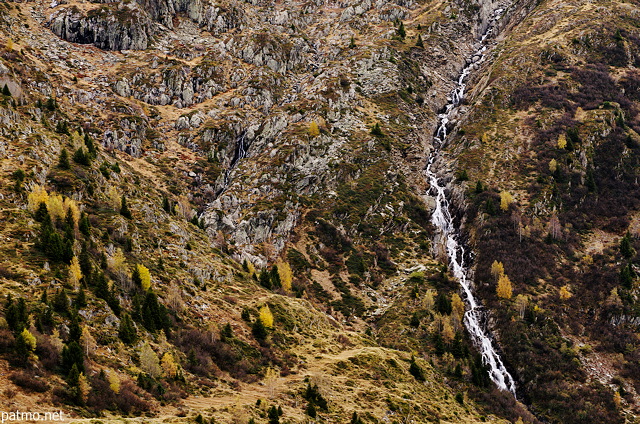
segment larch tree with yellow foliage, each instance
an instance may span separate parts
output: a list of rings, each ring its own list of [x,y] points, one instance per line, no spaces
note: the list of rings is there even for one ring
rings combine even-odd
[[[108,380],[110,389],[116,394],[120,394],[121,381],[118,375],[115,371],[111,370],[110,370],[108,374]]]
[[[499,277],[504,274],[504,267],[502,263],[496,260],[493,261],[491,268],[491,273],[495,280],[498,281]]]
[[[108,267],[118,278],[122,282],[128,278],[128,273],[126,263],[126,259],[123,252],[120,248],[117,248],[114,254],[107,259],[107,263]]]
[[[45,203],[46,205],[49,196],[47,190],[42,186],[38,185],[34,185],[28,195],[27,204],[28,208],[31,213],[35,213],[38,209],[41,203]]]
[[[496,291],[498,296],[499,297],[505,299],[510,299],[512,296],[512,282],[506,274],[503,274],[499,277]]]
[[[567,145],[567,141],[565,133],[561,133],[558,137],[557,142],[557,147],[560,149],[565,149]]]
[[[87,378],[84,373],[80,373],[78,380],[78,386],[80,398],[82,401],[82,403],[86,403],[89,394],[91,390],[91,386]]]
[[[452,311],[458,318],[458,319],[462,321],[464,315],[465,309],[465,305],[460,296],[456,293],[454,293],[451,298]]]
[[[500,203],[500,207],[502,211],[507,211],[509,208],[514,199],[510,193],[506,191],[502,191],[500,194],[500,199],[501,199]]]
[[[50,194],[46,202],[47,208],[50,215],[53,221],[57,221],[65,219],[66,212],[64,206],[64,200],[62,195],[56,194]]]
[[[141,264],[137,264],[132,277],[135,283],[141,287],[144,291],[148,291],[151,287],[151,279],[150,272],[148,268]]]
[[[319,128],[316,122],[314,121],[312,121],[309,126],[308,132],[310,137],[315,137],[319,136],[320,133]]]
[[[263,326],[268,329],[272,329],[273,327],[274,319],[272,314],[268,305],[265,305],[260,308],[259,314],[259,318]]]
[[[291,291],[292,283],[292,272],[291,268],[289,264],[285,262],[279,262],[277,265],[278,275],[279,273],[280,282],[282,287],[287,293]]]
[[[140,353],[139,360],[140,358],[140,366],[142,370],[151,376],[155,378],[160,376],[162,371],[160,364],[159,358],[148,343],[145,343],[142,347]]]
[[[162,356],[161,365],[165,377],[169,378],[173,378],[177,375],[178,369],[178,365],[175,360],[173,355],[171,352],[167,352]]]
[[[68,279],[70,283],[74,290],[78,290],[77,289],[82,278],[82,273],[78,258],[77,256],[73,256],[71,263],[69,267]]]
[[[562,301],[565,301],[571,298],[573,295],[569,290],[567,285],[563,285],[559,290],[559,296]]]

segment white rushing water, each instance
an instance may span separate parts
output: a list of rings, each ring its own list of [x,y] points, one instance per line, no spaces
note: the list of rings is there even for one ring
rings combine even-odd
[[[451,269],[454,276],[460,283],[468,309],[465,313],[464,321],[465,325],[482,355],[483,361],[488,368],[490,378],[500,389],[510,391],[515,397],[515,383],[493,346],[492,341],[481,325],[482,312],[481,307],[474,296],[470,271],[465,262],[465,249],[459,239],[459,233],[455,227],[449,201],[446,194],[444,183],[440,181],[436,173],[432,168],[446,139],[452,115],[460,104],[464,97],[467,77],[485,58],[485,53],[487,49],[486,40],[493,30],[495,24],[500,18],[503,9],[499,9],[494,12],[492,23],[481,39],[481,46],[472,57],[476,58],[464,68],[450,97],[449,102],[443,112],[438,117],[438,127],[434,137],[434,150],[431,154],[426,169],[426,175],[429,180],[432,192],[436,198],[435,208],[431,220],[440,233],[441,239],[445,245]]]
[[[246,158],[248,153],[246,143],[245,141],[246,137],[246,131],[243,131],[237,138],[237,143],[235,152],[231,162],[228,168],[225,172],[223,185],[216,194],[216,197],[218,197],[228,188],[230,181],[231,173],[235,168],[240,160]]]

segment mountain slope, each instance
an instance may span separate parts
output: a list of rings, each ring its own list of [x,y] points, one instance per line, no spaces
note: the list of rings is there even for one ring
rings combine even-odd
[[[221,422],[309,422],[484,422],[538,422],[523,404],[494,388],[461,322],[464,307],[430,220],[433,203],[424,173],[438,114],[495,10],[504,10],[489,59],[472,74],[470,97],[451,126],[453,136],[439,167],[469,244],[476,252],[477,289],[509,368],[517,378],[518,396],[542,420],[558,422],[631,418],[635,407],[634,237],[627,239],[624,286],[614,293],[620,258],[613,240],[634,227],[635,118],[635,28],[632,4],[619,2],[605,9],[597,3],[462,1],[223,2],[2,3],[1,101],[2,207],[1,293],[6,297],[0,351],[11,382],[2,394],[6,408],[61,408],[76,417],[141,415],[177,422],[202,416]],[[514,299],[498,300],[490,267],[497,259],[514,282]],[[502,211],[498,192],[508,190],[516,200]],[[572,147],[554,148],[561,133]],[[600,256],[592,252],[602,244],[611,248]]]

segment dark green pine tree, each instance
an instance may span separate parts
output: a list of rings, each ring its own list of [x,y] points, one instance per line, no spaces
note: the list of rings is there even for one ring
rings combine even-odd
[[[81,309],[87,306],[87,302],[86,295],[83,288],[80,288],[77,293],[74,300],[73,305],[76,310]]]
[[[80,317],[76,310],[72,310],[69,328],[68,342],[73,341],[79,343],[81,342],[82,330],[80,324]]]
[[[92,138],[85,131],[84,137],[84,141],[85,145],[87,148],[89,159],[95,159],[97,156],[97,150],[94,142]]]
[[[418,381],[422,382],[426,380],[423,369],[415,362],[415,358],[412,358],[411,363],[409,369],[409,373]]]
[[[228,322],[223,328],[221,331],[220,337],[223,342],[227,342],[233,338],[233,332],[232,328]]]
[[[259,282],[262,286],[268,289],[272,289],[272,284],[270,276],[270,273],[265,269],[260,273]]]
[[[280,422],[280,414],[279,414],[277,409],[275,406],[271,406],[268,411],[268,419],[269,424],[279,424]]]
[[[261,342],[267,339],[268,334],[267,330],[264,325],[260,319],[256,319],[252,326],[252,333],[256,339],[257,340]]]
[[[271,283],[273,288],[280,288],[281,286],[281,282],[280,277],[278,271],[277,265],[273,265],[270,272],[270,277]]]
[[[397,35],[403,40],[404,40],[406,36],[406,32],[405,27],[403,22],[400,22],[400,24],[397,30]]]
[[[121,203],[120,214],[126,218],[131,219],[132,217],[131,211],[129,209],[127,203],[126,197],[122,194]]]
[[[597,188],[592,169],[588,169],[586,175],[586,179],[585,184],[588,190],[588,192],[595,192]]]
[[[142,281],[138,267],[139,266],[135,266],[133,267],[132,276],[132,281],[136,288],[141,288],[142,286]]]
[[[166,308],[158,302],[156,294],[151,290],[146,293],[140,309],[142,322],[145,328],[151,332],[155,332],[162,329],[168,333],[171,328],[171,322]]]
[[[17,336],[23,329],[28,327],[29,321],[28,312],[24,298],[19,298],[16,303],[10,295],[8,294],[5,306],[5,318],[9,327]]]
[[[417,42],[416,43],[416,47],[423,48],[424,48],[423,40],[422,39],[420,34],[418,34]]]
[[[55,311],[59,314],[65,316],[69,313],[69,301],[68,297],[64,288],[62,290],[58,290],[53,298],[52,305]]]
[[[124,314],[120,322],[119,331],[119,336],[123,343],[130,345],[137,341],[137,332],[134,325],[133,321],[129,314]]]
[[[624,257],[628,259],[634,256],[635,254],[635,250],[632,245],[631,235],[628,231],[622,239],[620,245],[620,249],[621,253]]]
[[[82,404],[82,396],[80,386],[80,372],[75,363],[68,372],[66,380],[68,385],[68,396],[74,403],[78,404]]]
[[[45,202],[41,202],[38,207],[34,215],[34,219],[38,222],[43,222],[47,219],[50,219],[49,216],[48,210]]]
[[[90,286],[93,281],[93,267],[91,263],[90,256],[87,247],[87,243],[83,242],[80,254],[78,258],[81,271],[83,276],[83,280],[86,286]]]
[[[380,137],[383,136],[383,132],[382,131],[379,123],[377,121],[372,128],[370,132],[372,135]]]
[[[70,165],[68,152],[67,151],[64,147],[61,151],[59,158],[58,167],[65,170],[70,169]]]
[[[172,209],[170,201],[168,198],[169,197],[163,197],[162,206],[163,210],[164,210],[168,213],[172,213]]]
[[[635,276],[633,269],[630,264],[626,264],[622,269],[620,273],[620,278],[621,284],[624,288],[629,289],[633,288],[633,283]]]
[[[79,372],[84,372],[84,359],[83,350],[79,343],[75,341],[71,341],[71,342],[64,346],[62,352],[62,369],[64,373],[68,373],[75,366]]]
[[[89,156],[84,150],[81,146],[74,153],[73,157],[73,161],[81,165],[88,166],[90,166],[91,162],[91,160]]]
[[[11,96],[11,92],[7,84],[5,84],[2,90],[2,94],[6,96]]]

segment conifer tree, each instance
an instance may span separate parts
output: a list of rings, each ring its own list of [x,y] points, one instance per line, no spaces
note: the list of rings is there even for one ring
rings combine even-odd
[[[52,305],[55,311],[62,315],[67,315],[69,311],[69,301],[68,297],[64,288],[60,289],[62,290],[57,290],[55,295],[53,299]]]
[[[277,266],[277,270],[280,283],[281,286],[286,293],[291,291],[293,275],[291,268],[289,264],[285,262],[279,262]]]
[[[377,121],[372,128],[370,132],[372,135],[380,137],[381,136],[383,136],[383,132],[382,131],[379,123]]]
[[[628,259],[635,255],[635,250],[632,245],[631,240],[631,236],[629,232],[628,231],[622,239],[620,245],[620,249],[621,253],[624,257]]]
[[[72,341],[64,346],[62,352],[62,366],[63,372],[67,373],[71,371],[74,365],[79,372],[84,372],[84,359],[83,350],[77,341]]]
[[[121,201],[120,214],[126,218],[131,219],[132,217],[131,213],[128,207],[126,197],[122,194]]]
[[[68,153],[65,147],[61,151],[59,158],[58,167],[66,170],[70,168],[69,157]]]
[[[19,298],[16,303],[10,295],[8,295],[5,307],[5,318],[9,327],[16,335],[29,325],[29,319],[26,304],[24,298]]]
[[[512,284],[509,278],[506,274],[503,274],[499,277],[496,291],[498,296],[499,297],[505,299],[510,299],[512,296]]]
[[[145,342],[141,349],[140,354],[140,365],[142,370],[146,373],[154,378],[160,377],[162,370],[160,366],[160,362],[158,357],[149,344]]]
[[[88,166],[91,164],[90,157],[85,153],[83,148],[81,147],[74,152],[73,159],[73,161],[81,165]]]
[[[405,27],[403,22],[401,21],[397,31],[398,36],[403,40],[404,40],[406,36],[406,32]]]
[[[273,328],[274,319],[272,314],[268,305],[265,305],[260,308],[259,317],[259,321],[261,321],[265,328],[269,329]]]
[[[308,131],[310,137],[316,137],[320,135],[319,127],[315,121],[314,121],[310,123]]]
[[[90,159],[95,159],[97,155],[97,152],[95,144],[92,138],[85,131],[84,137],[84,141],[86,148],[87,146],[88,155]]]
[[[35,351],[36,347],[36,339],[30,331],[25,328],[17,335],[15,343],[15,350],[18,360],[24,364],[26,364],[32,356]]]
[[[90,228],[91,228],[89,219],[87,214],[83,211],[81,214],[78,226],[80,233],[87,237],[91,236],[90,235]]]
[[[134,344],[137,340],[137,332],[134,325],[133,321],[129,314],[125,314],[122,318],[120,322],[119,330],[118,334],[123,343],[128,344]]]

